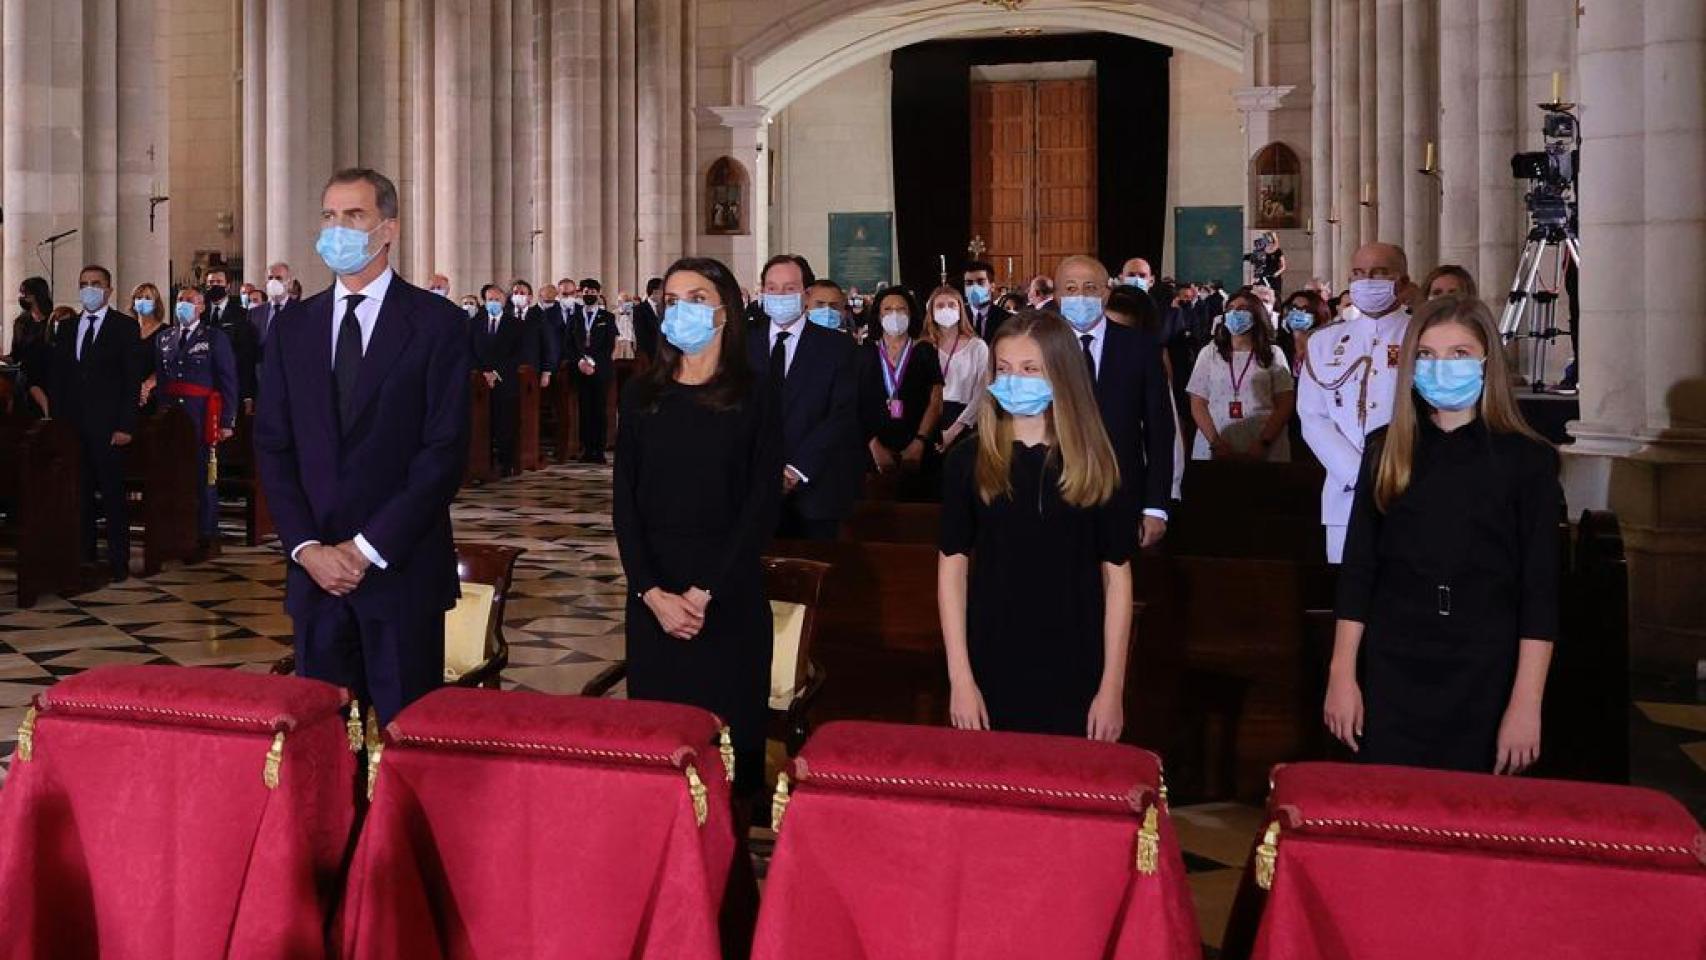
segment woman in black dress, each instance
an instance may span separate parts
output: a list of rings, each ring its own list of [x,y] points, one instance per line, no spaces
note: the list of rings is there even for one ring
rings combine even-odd
[[[954,727],[1049,733],[1116,741],[1123,727],[1123,689],[1132,611],[1131,559],[1138,525],[1129,497],[1118,496],[1119,472],[1113,449],[1101,421],[1079,343],[1059,315],[1026,309],[1003,323],[992,345],[992,381],[974,439],[951,450],[945,470],[938,578],[938,601],[951,683],[951,716]]]
[[[141,373],[139,399],[141,410],[144,414],[153,414],[157,408],[154,392],[156,385],[157,363],[157,338],[168,325],[168,315],[162,308],[162,300],[158,289],[154,284],[145,282],[136,286],[131,295],[130,312],[137,319],[141,335],[138,344],[138,365]]]
[[[14,327],[12,357],[20,366],[19,396],[24,414],[31,419],[48,416],[51,411],[47,392],[51,375],[53,337],[56,332],[50,319],[54,309],[51,290],[46,280],[40,277],[28,277],[20,284],[18,300],[20,311]]]
[[[934,500],[939,492],[932,434],[942,414],[944,379],[935,347],[921,339],[923,316],[913,295],[903,287],[891,287],[879,292],[873,303],[876,328],[858,354],[858,406],[861,428],[873,469],[882,474],[900,474],[902,499]]]
[[[1494,320],[1479,299],[1444,297],[1425,304],[1410,325],[1401,354],[1396,407],[1391,425],[1369,439],[1352,511],[1339,584],[1337,632],[1324,713],[1328,728],[1366,761],[1484,772],[1519,773],[1538,758],[1542,693],[1558,624],[1559,522],[1564,513],[1557,452],[1527,426],[1517,408]]]
[[[632,697],[692,704],[713,711],[731,727],[737,762],[736,794],[746,796],[762,791],[773,617],[766,597],[761,550],[778,517],[782,460],[779,413],[746,362],[745,325],[739,285],[726,266],[710,259],[683,259],[671,266],[664,279],[664,313],[658,363],[633,379],[622,393],[614,473],[614,527],[629,590],[626,619],[629,693]]]

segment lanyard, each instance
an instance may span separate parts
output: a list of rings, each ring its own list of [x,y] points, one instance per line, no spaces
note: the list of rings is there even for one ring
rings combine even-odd
[[[1235,375],[1232,371],[1232,363],[1229,358],[1227,362],[1235,399],[1240,397],[1242,384],[1246,381],[1254,356],[1253,349],[1248,356],[1242,372]]]
[[[900,385],[910,361],[913,349],[913,344],[910,340],[903,350],[898,364],[890,364],[886,344],[879,342],[877,346],[882,363],[887,395],[891,400],[898,396]]]

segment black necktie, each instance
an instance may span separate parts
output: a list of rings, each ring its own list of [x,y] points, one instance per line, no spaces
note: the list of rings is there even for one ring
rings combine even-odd
[[[86,361],[90,357],[96,333],[95,317],[87,316],[88,325],[82,340],[81,347],[78,358],[80,362]]]
[[[363,351],[360,323],[357,316],[357,306],[365,299],[363,295],[353,294],[345,298],[346,308],[340,325],[336,346],[333,372],[341,427],[348,427],[354,415],[354,403]]]
[[[1086,362],[1092,383],[1096,382],[1097,376],[1096,362],[1092,349],[1092,345],[1095,339],[1093,335],[1087,334],[1080,337]]]
[[[209,316],[210,325],[215,327],[219,326],[221,312],[218,305],[210,307]]]
[[[791,334],[787,331],[780,331],[777,336],[770,357],[770,375],[773,383],[779,387],[785,382],[787,353],[786,352],[786,343]]]

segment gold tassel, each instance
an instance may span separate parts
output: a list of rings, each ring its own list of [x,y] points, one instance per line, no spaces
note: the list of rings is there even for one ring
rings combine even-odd
[[[732,782],[735,777],[736,764],[731,731],[728,726],[722,726],[719,733],[719,750],[727,781]]]
[[[771,815],[771,827],[773,831],[780,832],[782,822],[790,801],[790,779],[785,771],[779,775],[773,797]]]
[[[1141,875],[1149,876],[1157,873],[1159,861],[1158,807],[1152,804],[1146,811],[1143,822],[1138,835],[1136,851],[1136,869]]]
[[[366,799],[371,802],[373,798],[383,751],[383,741],[378,728],[376,710],[369,710],[366,715],[366,730],[365,745],[367,756],[366,775]]]
[[[266,756],[263,772],[263,782],[268,789],[276,789],[278,785],[280,769],[282,764],[285,733],[280,730],[274,737]]]
[[[31,760],[33,753],[33,741],[37,712],[36,707],[32,706],[27,709],[18,731],[16,752],[20,762],[27,762]]]
[[[371,709],[366,713],[365,736],[364,745],[370,752],[381,743],[382,739],[378,726],[376,710]]]
[[[689,763],[685,770],[697,825],[702,827],[708,820],[708,799],[707,790],[695,766]]]
[[[1269,823],[1265,831],[1261,842],[1256,851],[1255,860],[1255,877],[1257,885],[1263,890],[1271,890],[1277,866],[1277,846],[1280,830],[1280,823],[1276,820]]]
[[[346,728],[351,753],[360,752],[363,746],[363,732],[362,715],[358,700],[352,699],[350,703]]]
[[[209,448],[207,485],[212,487],[217,485],[218,469],[217,446]]]

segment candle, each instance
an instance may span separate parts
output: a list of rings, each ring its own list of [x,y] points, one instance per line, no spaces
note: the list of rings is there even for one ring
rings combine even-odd
[[[1362,203],[1366,205],[1372,202],[1372,184],[1365,181],[1362,190]]]
[[[939,255],[940,265],[940,271],[943,276],[947,274],[946,267],[946,261],[945,254]]]
[[[1425,157],[1423,170],[1429,173],[1433,172],[1435,167],[1435,143],[1431,140],[1426,142],[1425,151]]]
[[[1552,93],[1550,103],[1561,103],[1563,99],[1562,90],[1562,76],[1560,71],[1553,71],[1551,76],[1552,82]]]
[[[1307,220],[1306,232],[1312,234],[1314,231],[1314,225],[1313,218],[1311,215]]]
[[[1010,279],[1013,274],[1013,257],[1009,256],[1006,259],[1006,276]]]

